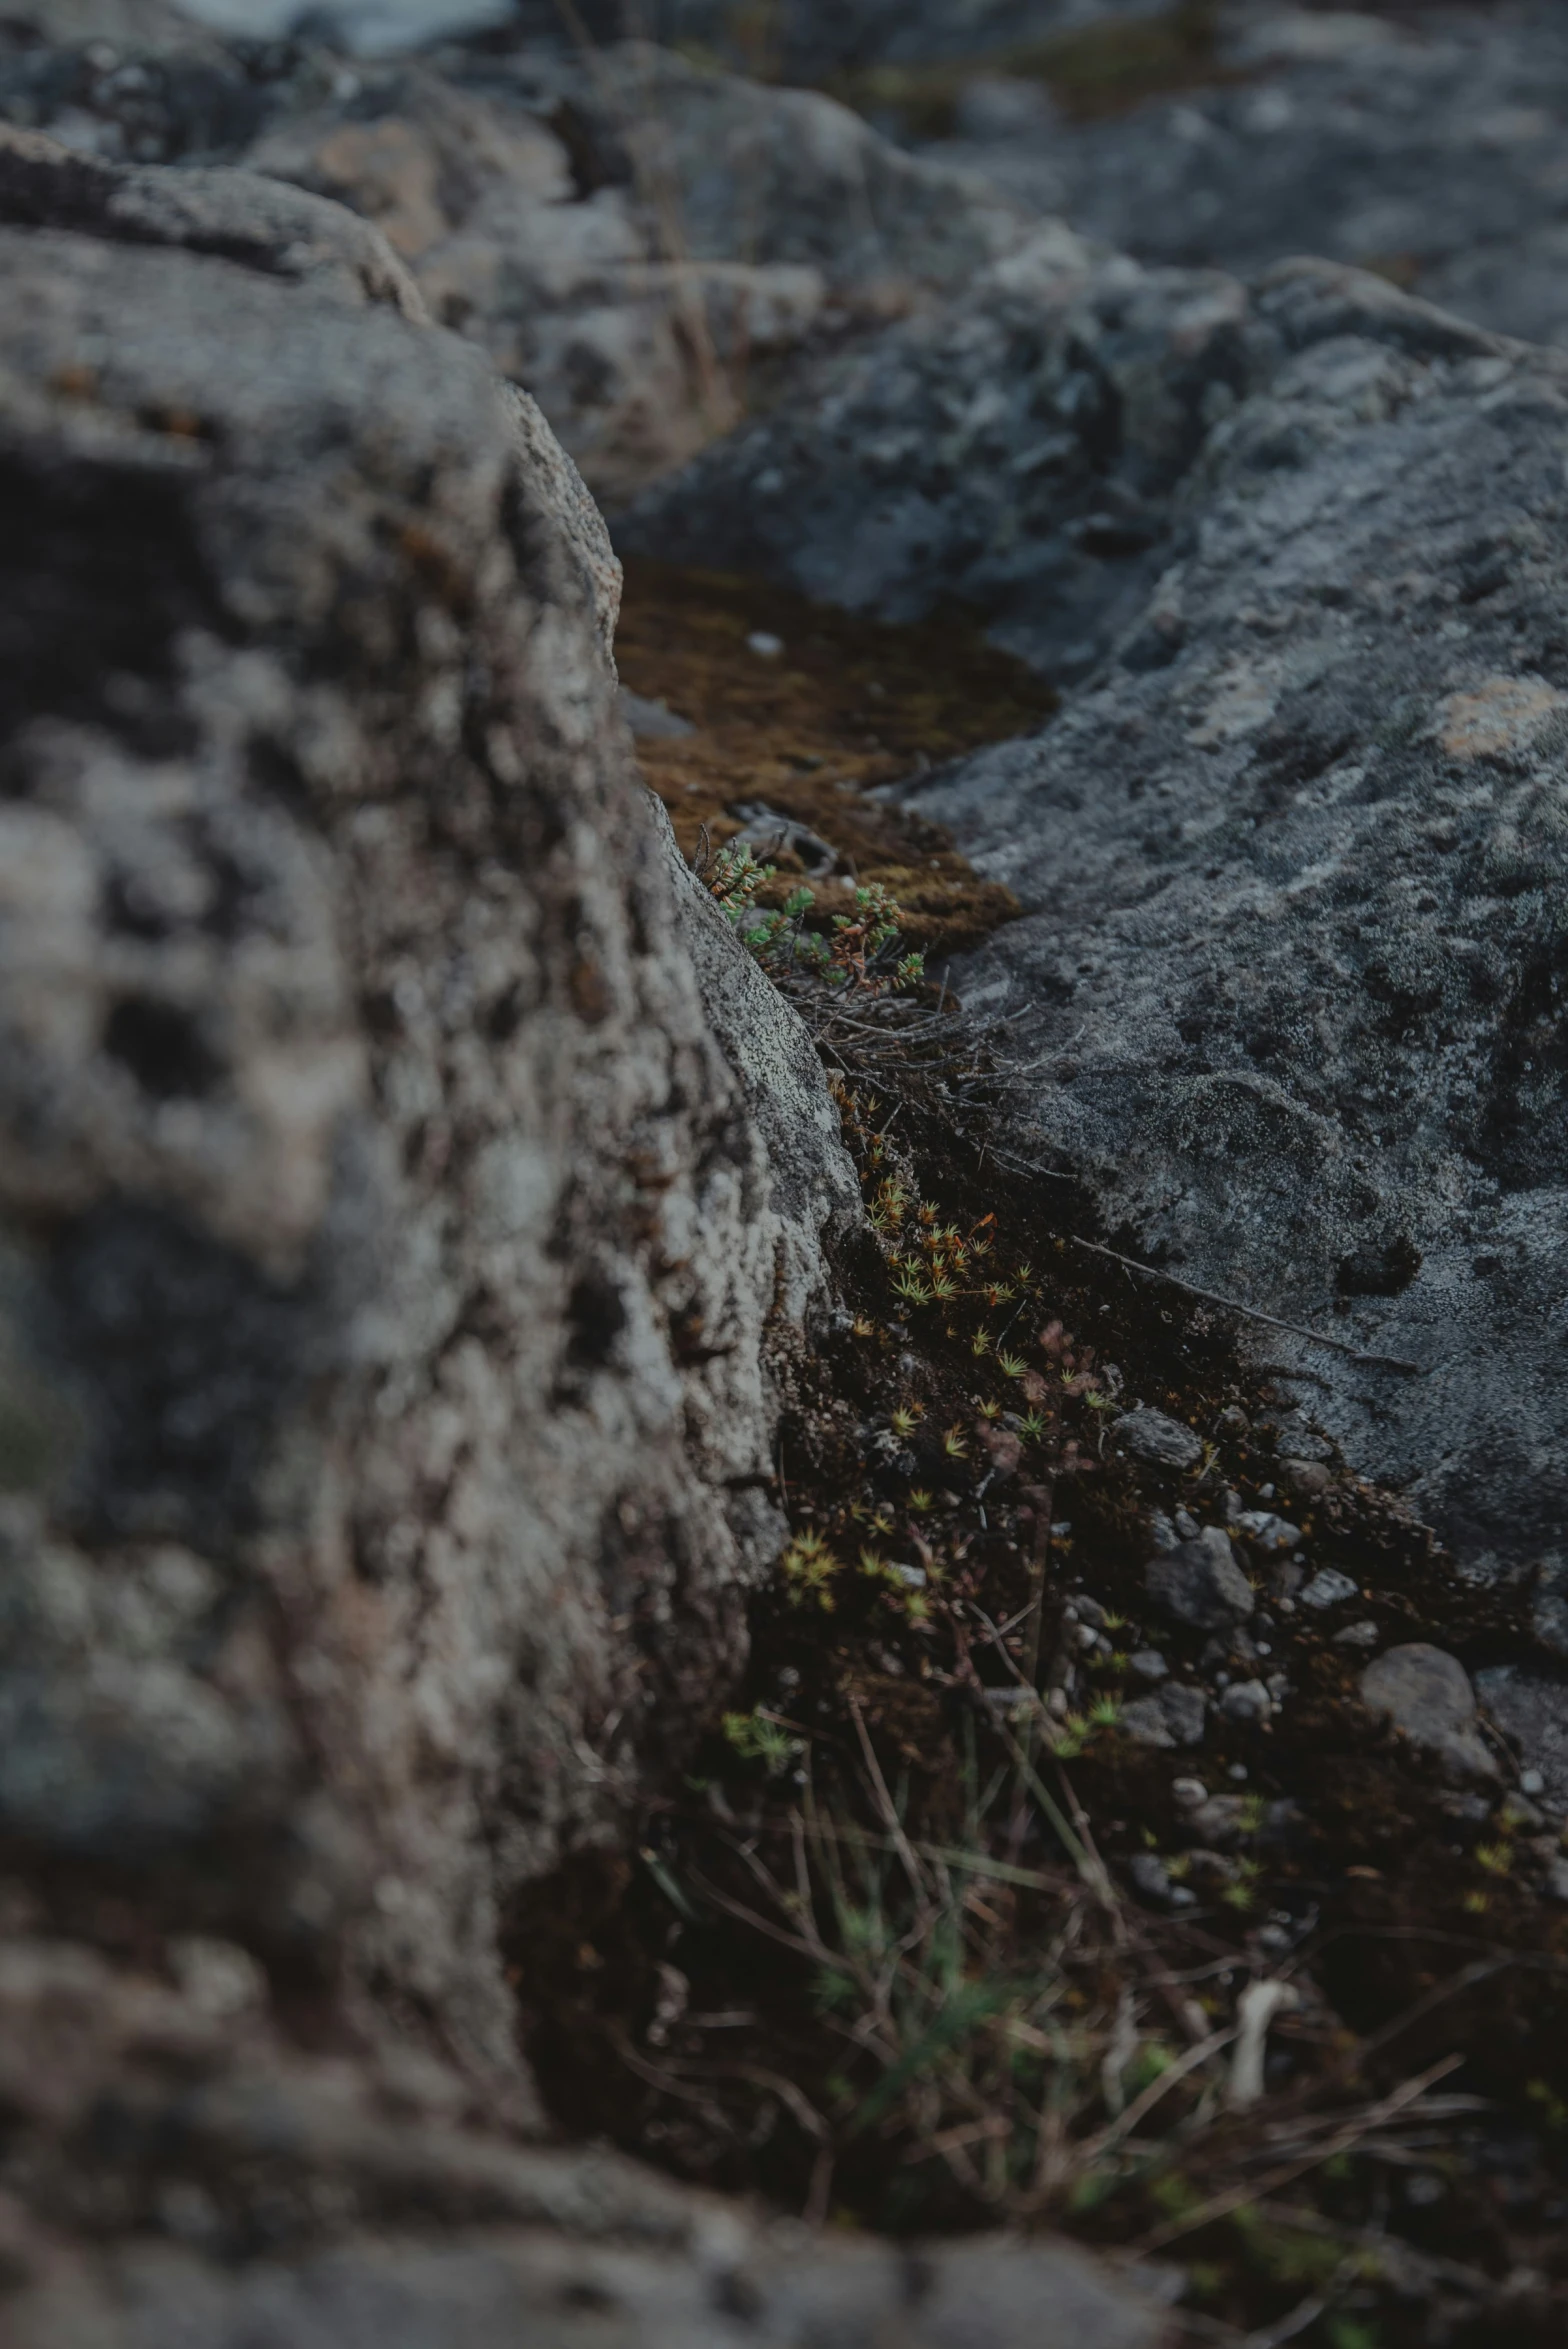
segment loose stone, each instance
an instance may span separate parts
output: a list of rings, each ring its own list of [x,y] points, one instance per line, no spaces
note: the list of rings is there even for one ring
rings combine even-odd
[[[1478,1733],[1476,1699],[1468,1676],[1457,1658],[1425,1642],[1393,1647],[1366,1668],[1359,1683],[1363,1701],[1374,1711],[1385,1715],[1415,1746],[1436,1756],[1446,1777],[1459,1781],[1497,1778],[1498,1766]]]
[[[1235,1560],[1230,1541],[1221,1529],[1212,1527],[1185,1541],[1174,1551],[1150,1560],[1145,1579],[1151,1596],[1167,1615],[1197,1628],[1212,1629],[1230,1625],[1251,1615],[1255,1604],[1253,1591]]]

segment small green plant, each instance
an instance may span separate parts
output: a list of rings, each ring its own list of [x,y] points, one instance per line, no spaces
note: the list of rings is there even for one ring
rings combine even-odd
[[[955,1461],[964,1459],[967,1455],[968,1445],[960,1427],[956,1423],[946,1431],[943,1438],[942,1448],[946,1457]]]
[[[901,1406],[895,1408],[890,1415],[889,1425],[892,1432],[902,1440],[907,1439],[915,1433],[921,1414],[919,1405]]]
[[[732,1749],[744,1760],[760,1763],[770,1778],[780,1776],[800,1750],[799,1741],[793,1738],[776,1722],[757,1708],[750,1713],[726,1712],[722,1720],[722,1733]]]
[[[1015,1354],[999,1351],[997,1358],[998,1368],[1010,1379],[1017,1380],[1025,1376],[1028,1366],[1023,1358]]]
[[[922,1488],[913,1488],[908,1497],[908,1505],[914,1513],[923,1515],[930,1512],[934,1506],[934,1499],[930,1491]]]
[[[825,1611],[832,1611],[835,1604],[831,1585],[843,1568],[817,1533],[807,1531],[794,1536],[780,1558],[779,1568],[793,1604],[802,1604],[813,1597]]]
[[[1019,1422],[1019,1432],[1025,1441],[1036,1442],[1043,1438],[1046,1430],[1046,1423],[1042,1415],[1036,1410],[1032,1410],[1023,1415]]]

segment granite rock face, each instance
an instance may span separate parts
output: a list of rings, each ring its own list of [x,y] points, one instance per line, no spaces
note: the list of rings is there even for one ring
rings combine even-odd
[[[1477,1570],[1561,1564],[1568,1403],[1561,1336],[1568,1307],[1568,1085],[1563,992],[1568,980],[1568,702],[1562,449],[1568,382],[1556,358],[1501,343],[1357,273],[1304,263],[1272,273],[1248,299],[1246,335],[1273,337],[1279,356],[1267,383],[1214,424],[1179,493],[1177,525],[1155,593],[1112,657],[1042,736],[981,754],[916,791],[920,812],[951,825],[982,871],[1011,885],[1031,909],[959,973],[970,1004],[1005,1013],[1020,1075],[1018,1147],[1089,1179],[1108,1219],[1191,1281],[1329,1335],[1350,1352],[1259,1329],[1259,1351],[1310,1379],[1300,1393],[1358,1467],[1401,1486]]]
[[[623,501],[734,423],[749,401],[772,395],[811,349],[863,334],[946,293],[1020,241],[1026,217],[987,182],[904,153],[844,107],[817,93],[760,87],[645,45],[612,40],[585,62],[569,43],[346,62],[309,42],[223,42],[192,25],[183,45],[160,10],[141,14],[86,0],[60,25],[32,0],[36,38],[12,49],[0,28],[0,117],[66,140],[86,161],[181,164],[194,180],[204,165],[237,163],[353,209],[383,233],[437,319],[480,345],[503,374],[529,389],[599,495]],[[122,182],[114,202],[124,214],[135,200]]]
[[[925,152],[989,174],[1000,190],[1033,209],[1057,213],[1151,265],[1218,266],[1246,274],[1306,252],[1387,272],[1401,285],[1496,330],[1543,343],[1568,343],[1568,187],[1561,156],[1568,111],[1568,28],[1553,0],[1529,0],[1504,8],[1437,5],[1359,10],[1240,5],[1220,11],[1212,85],[1187,87],[1101,121],[1065,118],[1039,83],[1009,77],[1006,59],[959,90],[954,133]]]
[[[1049,223],[977,277],[961,298],[824,364],[801,389],[647,492],[613,523],[622,550],[777,576],[808,593],[894,621],[915,620],[953,601],[987,616],[993,638],[1062,679],[1086,675],[1144,608],[1166,560],[1173,499],[1218,418],[1270,375],[1279,341],[1235,280],[1207,272],[1144,269]]]
[[[189,248],[189,180],[162,196],[127,173],[141,220],[175,222],[165,247],[40,226],[1,229],[5,778],[0,865],[0,1455],[0,1817],[27,1876],[110,1871],[157,1923],[240,1939],[275,1964],[403,2013],[498,2079],[517,2072],[498,1941],[565,1850],[610,1835],[647,1766],[663,1769],[741,1659],[744,1595],[774,1556],[772,1372],[824,1295],[823,1226],[855,1211],[856,1188],[802,1036],[790,1065],[792,1149],[786,1200],[731,1061],[761,1065],[735,988],[722,1047],[705,1013],[664,849],[631,765],[607,653],[615,571],[596,515],[542,424],[471,348],[313,271],[302,283]],[[214,176],[207,215],[243,216],[256,183]],[[261,184],[259,242],[283,192]],[[707,954],[745,959],[721,924]],[[74,222],[82,175],[59,166]],[[50,158],[28,146],[35,195]]]
[[[167,245],[50,227],[39,191],[56,160],[31,143],[32,226],[0,226],[0,674],[0,2068],[8,2188],[0,2221],[0,2330],[26,2349],[298,2349],[372,2337],[397,2349],[525,2338],[621,2349],[907,2340],[913,2349],[1156,2349],[1168,2332],[1160,2296],[1049,2243],[896,2247],[778,2227],[605,2155],[548,2147],[514,2034],[549,1873],[568,1852],[612,1840],[726,1687],[744,1652],[743,1604],[782,1535],[769,1490],[780,1377],[830,1293],[824,1240],[858,1214],[858,1190],[806,1035],[680,865],[633,772],[609,657],[615,566],[567,460],[478,352],[326,269],[290,283],[251,239],[243,261],[191,248],[183,205],[135,176],[139,218],[176,222]],[[248,182],[213,182],[207,216],[244,217]]]

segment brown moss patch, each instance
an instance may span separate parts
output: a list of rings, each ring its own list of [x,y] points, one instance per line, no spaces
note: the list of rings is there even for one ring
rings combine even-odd
[[[1107,19],[982,55],[909,66],[881,65],[861,69],[834,82],[835,94],[865,113],[894,113],[909,134],[925,138],[951,135],[964,85],[979,72],[1042,83],[1063,113],[1076,121],[1092,121],[1125,112],[1150,98],[1246,78],[1219,63],[1220,12],[1213,0],[1180,0],[1178,4],[1153,17]]]
[[[880,882],[899,900],[909,944],[937,954],[965,950],[1021,910],[1008,888],[977,875],[944,830],[874,797],[876,790],[989,742],[1033,731],[1053,712],[1057,697],[1022,662],[988,645],[972,623],[946,617],[899,629],[815,604],[804,596],[754,580],[634,560],[629,566],[616,652],[621,676],[630,692],[662,704],[696,731],[637,742],[643,774],[669,810],[679,846],[688,857],[733,837],[745,827],[737,809],[759,804],[808,829],[836,853],[837,871],[812,883],[821,920],[847,908],[855,883]],[[808,872],[802,857],[787,846],[768,853],[779,874],[758,901],[777,904]],[[783,646],[777,654],[756,651],[748,640],[761,636]]]

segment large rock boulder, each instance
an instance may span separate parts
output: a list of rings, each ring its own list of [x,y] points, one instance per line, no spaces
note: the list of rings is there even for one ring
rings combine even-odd
[[[480,344],[498,369],[532,392],[597,492],[621,502],[733,424],[760,392],[771,395],[805,355],[947,293],[1020,240],[1026,217],[985,181],[905,154],[842,105],[816,93],[762,88],[640,43],[611,42],[587,59],[560,44],[356,63],[305,43],[224,43],[190,25],[188,47],[170,38],[166,11],[84,0],[56,26],[38,0],[27,0],[37,37],[12,48],[0,26],[0,118],[65,139],[84,159],[201,165],[238,162],[351,208],[376,226],[411,273],[436,319]],[[116,207],[128,215],[136,199],[122,187]]]
[[[1148,269],[1094,247],[1058,223],[1041,226],[937,313],[905,321],[863,346],[823,362],[794,396],[764,411],[615,517],[622,550],[777,576],[808,593],[895,621],[916,620],[954,601],[986,615],[995,639],[1061,679],[1085,675],[1142,608],[1163,565],[1174,497],[1217,417],[1271,373],[1280,345],[1236,281],[1212,272]]]
[[[0,1229],[3,1233],[0,1820],[25,1876],[107,1872],[158,1924],[237,1936],[279,1965],[406,2013],[495,2077],[516,2068],[498,1936],[568,1848],[612,1833],[651,1761],[664,1768],[741,1660],[744,1596],[775,1555],[770,1352],[787,1352],[823,1290],[822,1227],[858,1201],[822,1084],[800,1036],[787,1199],[777,1200],[756,1117],[705,1015],[664,849],[631,765],[606,651],[615,570],[597,517],[540,420],[473,350],[318,270],[285,283],[264,254],[284,196],[319,232],[332,207],[237,175],[200,189],[205,218],[255,213],[231,260],[191,249],[193,180],[125,174],[137,242],[35,226],[0,230],[5,802],[0,814]],[[69,219],[122,209],[77,167],[55,158]],[[33,220],[45,214],[49,155],[30,141],[22,155]],[[754,1058],[734,990],[729,1053]],[[349,252],[371,232],[333,215]]]
[[[778,1378],[826,1297],[825,1231],[857,1212],[858,1191],[806,1036],[678,862],[632,770],[607,651],[615,573],[595,514],[542,422],[468,345],[410,319],[352,270],[275,268],[276,191],[214,181],[202,217],[252,222],[231,259],[193,248],[187,194],[129,180],[139,233],[117,242],[115,190],[96,234],[46,225],[50,167],[80,220],[81,176],[28,143],[29,227],[0,226],[0,671],[0,2125],[0,2330],[23,2349],[283,2349],[372,2337],[394,2349],[522,2339],[637,2349],[908,2341],[913,2349],[1156,2349],[1167,2330],[1158,2295],[1051,2244],[826,2245],[598,2154],[549,2147],[514,2047],[514,2002],[562,1855],[611,1838],[680,1752],[742,1659],[744,1602],[781,1538],[769,1488]],[[318,256],[333,222],[307,205]]]
[[[1058,213],[1151,265],[1218,266],[1247,273],[1304,252],[1385,271],[1406,287],[1496,329],[1543,342],[1568,342],[1568,194],[1558,160],[1568,117],[1568,27],[1553,0],[1519,0],[1507,8],[1437,4],[1350,10],[1255,4],[1213,11],[1206,62],[1197,43],[1188,70],[1134,111],[1064,109],[1049,85],[1050,50],[986,62],[971,52],[970,75],[952,81],[948,134],[925,152],[990,176],[1001,191],[1033,209]]]
[[[1019,1148],[1090,1181],[1107,1221],[1188,1280],[1327,1335],[1320,1346],[1276,1326],[1255,1332],[1262,1357],[1300,1374],[1302,1397],[1361,1467],[1403,1487],[1476,1569],[1557,1561],[1568,1516],[1564,1167],[1568,1162],[1568,822],[1568,655],[1562,462],[1568,379],[1556,358],[1495,340],[1357,273],[1303,263],[1266,277],[1247,305],[1246,338],[1272,337],[1280,354],[1265,385],[1215,423],[1179,497],[1180,524],[1154,598],[1111,659],[1041,737],[979,754],[914,796],[1031,909],[958,973],[971,1006],[1003,1015],[1019,1074]]]

